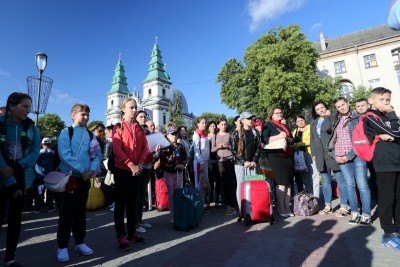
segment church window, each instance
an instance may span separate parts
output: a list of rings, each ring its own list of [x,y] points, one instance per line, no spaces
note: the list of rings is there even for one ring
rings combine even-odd
[[[167,124],[166,123],[166,113],[163,113],[163,125]]]
[[[165,89],[163,89],[162,92],[163,97],[165,97]]]
[[[148,95],[151,96],[151,92],[152,93],[150,88],[148,91]]]
[[[111,100],[111,106],[113,106],[114,102],[115,101]]]

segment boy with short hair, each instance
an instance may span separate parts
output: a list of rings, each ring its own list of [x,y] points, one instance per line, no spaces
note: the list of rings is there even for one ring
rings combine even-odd
[[[377,87],[371,91],[371,95],[368,101],[371,106],[370,111],[376,114],[373,116],[367,116],[364,120],[364,125],[365,133],[371,143],[376,135],[380,135],[380,139],[376,145],[373,156],[373,163],[376,173],[378,188],[378,193],[379,201],[378,210],[381,227],[384,231],[381,242],[382,246],[391,247],[400,251],[400,156],[400,122],[393,108],[390,104],[391,98],[391,90],[381,87]]]

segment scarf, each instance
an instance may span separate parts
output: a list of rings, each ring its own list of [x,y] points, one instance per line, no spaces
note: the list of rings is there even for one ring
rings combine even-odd
[[[206,133],[205,135],[205,131],[198,129],[195,130],[195,131],[200,137],[201,138],[207,138]]]
[[[282,124],[281,121],[271,120],[274,124],[280,128],[286,133],[287,137],[290,137],[290,133],[287,127],[285,126],[287,125]]]

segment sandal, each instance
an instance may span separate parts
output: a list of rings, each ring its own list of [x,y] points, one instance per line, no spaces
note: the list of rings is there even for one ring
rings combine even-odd
[[[340,208],[335,212],[335,216],[338,217],[345,217],[351,213],[346,209],[344,208]]]
[[[324,209],[319,211],[319,215],[327,215],[332,213],[332,207],[325,207]]]

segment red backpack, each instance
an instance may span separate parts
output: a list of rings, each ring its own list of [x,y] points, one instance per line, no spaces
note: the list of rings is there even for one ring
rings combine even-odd
[[[371,161],[372,159],[376,144],[379,140],[379,135],[376,135],[371,145],[369,141],[369,140],[365,134],[364,129],[364,121],[365,117],[369,116],[373,116],[379,120],[380,121],[382,121],[375,113],[371,112],[366,112],[366,113],[359,117],[359,120],[353,131],[352,135],[352,139],[353,147],[355,152],[359,158],[365,161]]]

